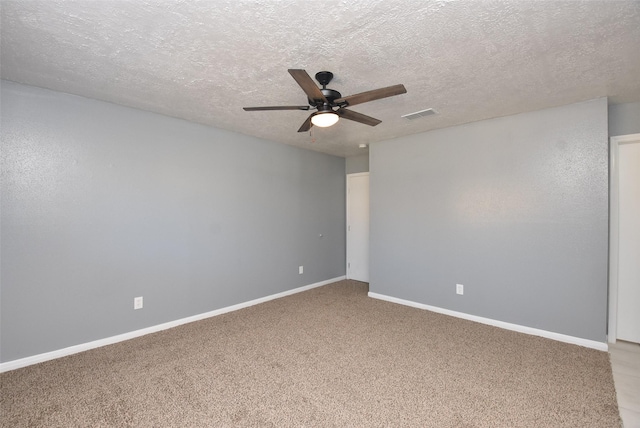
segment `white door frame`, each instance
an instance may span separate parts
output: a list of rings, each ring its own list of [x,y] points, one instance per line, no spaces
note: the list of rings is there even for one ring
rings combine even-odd
[[[349,178],[352,177],[368,176],[371,174],[368,172],[362,172],[360,173],[352,173],[347,175],[345,182],[346,187],[345,191],[346,197],[346,226],[345,230],[346,242],[346,258],[345,262],[346,272],[346,278],[349,279],[349,265],[348,267],[350,250],[349,227],[349,220],[350,216],[349,207]]]
[[[609,168],[609,186],[610,190],[609,197],[609,304],[608,329],[607,336],[609,343],[615,344],[617,335],[618,280],[619,246],[619,145],[640,140],[640,133],[610,137]]]

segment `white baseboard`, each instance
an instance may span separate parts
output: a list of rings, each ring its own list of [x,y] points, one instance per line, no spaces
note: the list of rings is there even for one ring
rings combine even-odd
[[[459,312],[415,302],[375,293],[369,291],[368,296],[373,298],[403,305],[464,319],[501,328],[518,332],[542,337],[603,351],[608,351],[608,346],[606,342],[599,342],[567,335],[505,322]]]
[[[345,279],[345,276],[342,276],[323,281],[264,297],[204,313],[157,325],[110,337],[65,348],[45,353],[6,362],[0,364],[0,373],[55,359],[100,347],[116,343],[168,329],[184,324],[201,320],[234,311],[269,301],[305,291],[322,286]]]

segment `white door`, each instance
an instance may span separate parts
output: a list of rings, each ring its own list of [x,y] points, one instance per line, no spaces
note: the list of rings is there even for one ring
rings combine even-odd
[[[618,222],[619,226],[618,267],[618,306],[617,337],[622,340],[640,343],[640,141],[636,141],[619,145],[619,181],[618,185],[619,193],[619,202]]]
[[[347,208],[347,271],[346,278],[353,279],[365,282],[369,282],[369,173],[347,174],[347,200],[346,204]]]

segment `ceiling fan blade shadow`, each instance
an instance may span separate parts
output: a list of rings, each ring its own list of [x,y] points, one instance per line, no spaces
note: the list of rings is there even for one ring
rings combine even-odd
[[[305,121],[298,130],[298,132],[306,132],[310,130],[313,125],[311,121],[311,119],[313,116],[313,114],[311,114]]]
[[[378,125],[381,121],[372,117],[350,110],[341,108],[335,112],[342,118],[354,121],[368,125],[373,126]]]
[[[309,99],[316,103],[328,103],[328,101],[315,83],[305,70],[299,69],[288,69],[288,71],[307,95]]]
[[[375,100],[393,96],[403,94],[407,92],[405,87],[401,84],[355,94],[335,100],[335,104],[338,105],[351,106]]]
[[[305,105],[307,106],[276,106],[254,107],[244,107],[242,108],[246,111],[261,111],[284,110],[309,110],[311,106]]]

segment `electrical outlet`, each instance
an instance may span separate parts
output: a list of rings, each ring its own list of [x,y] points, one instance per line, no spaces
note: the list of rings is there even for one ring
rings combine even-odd
[[[304,268],[303,266],[299,266],[299,274],[303,274]]]
[[[134,300],[134,310],[141,309],[143,308],[143,297],[141,296],[139,297],[135,297]]]
[[[456,294],[461,295],[465,294],[464,293],[464,288],[463,284],[456,284]]]

